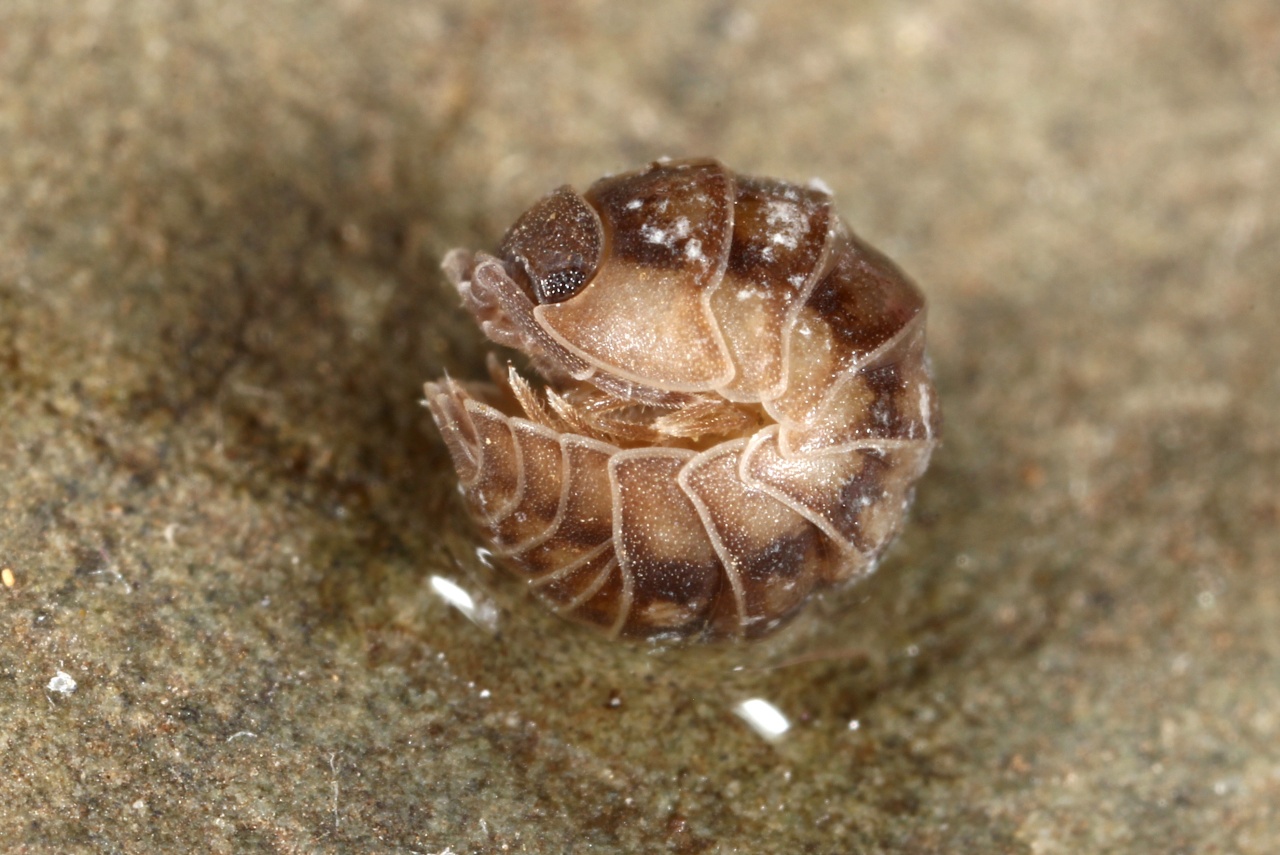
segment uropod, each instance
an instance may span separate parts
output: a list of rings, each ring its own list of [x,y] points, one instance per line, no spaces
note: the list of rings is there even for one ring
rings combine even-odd
[[[447,254],[443,269],[488,339],[527,355],[528,373],[490,361],[493,384],[464,384],[448,378],[426,384],[426,401],[454,462],[465,503],[491,552],[555,612],[618,637],[701,640],[758,638],[782,625],[815,592],[868,575],[904,522],[914,489],[936,444],[939,412],[925,354],[925,303],[919,290],[892,262],[845,227],[824,187],[737,175],[714,159],[657,161],[638,171],[602,178],[581,194],[565,186],[542,198],[513,224],[495,255],[458,249]]]

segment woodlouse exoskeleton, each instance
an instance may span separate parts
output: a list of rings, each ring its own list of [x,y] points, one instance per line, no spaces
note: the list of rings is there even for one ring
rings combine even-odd
[[[735,175],[716,160],[661,161],[635,172],[600,179],[582,196],[566,186],[547,195],[517,220],[494,255],[453,250],[443,269],[490,340],[526,354],[541,383],[536,387],[510,366],[504,375],[491,360],[495,384],[465,386],[449,379],[427,384],[425,397],[455,464],[468,507],[496,554],[556,611],[615,635],[653,639],[758,637],[782,624],[814,590],[868,574],[897,531],[935,444],[939,413],[924,354],[924,300],[901,270],[843,226],[824,188]]]

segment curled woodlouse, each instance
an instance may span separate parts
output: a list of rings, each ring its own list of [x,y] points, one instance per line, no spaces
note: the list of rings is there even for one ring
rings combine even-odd
[[[816,590],[868,574],[900,527],[936,441],[939,413],[924,353],[924,297],[894,264],[845,228],[824,188],[736,175],[713,159],[656,162],[640,170],[599,180],[582,195],[565,186],[544,197],[516,221],[494,255],[453,250],[443,268],[490,340],[526,354],[538,384],[490,359],[494,384],[427,383],[426,401],[452,456],[468,506],[494,553],[557,612],[617,636],[657,639],[753,638],[779,627]]]

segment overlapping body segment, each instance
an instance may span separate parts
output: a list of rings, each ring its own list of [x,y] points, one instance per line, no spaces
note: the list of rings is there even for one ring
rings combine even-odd
[[[555,611],[616,636],[652,639],[744,639],[767,634],[790,618],[813,592],[868,574],[902,525],[913,489],[936,442],[939,414],[924,354],[924,298],[898,268],[845,229],[826,191],[773,180],[737,176],[714,160],[658,162],[640,171],[603,179],[582,195],[563,187],[541,200],[513,225],[496,256],[454,250],[444,268],[488,337],[529,357],[536,382],[513,370],[483,389],[445,380],[427,385],[427,402],[455,463],[469,511],[494,551]]]

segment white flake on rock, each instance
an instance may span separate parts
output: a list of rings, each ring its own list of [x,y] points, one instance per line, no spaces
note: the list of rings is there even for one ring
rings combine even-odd
[[[68,695],[76,691],[77,685],[76,681],[68,674],[61,670],[57,670],[54,676],[47,685],[47,689],[64,695]]]

